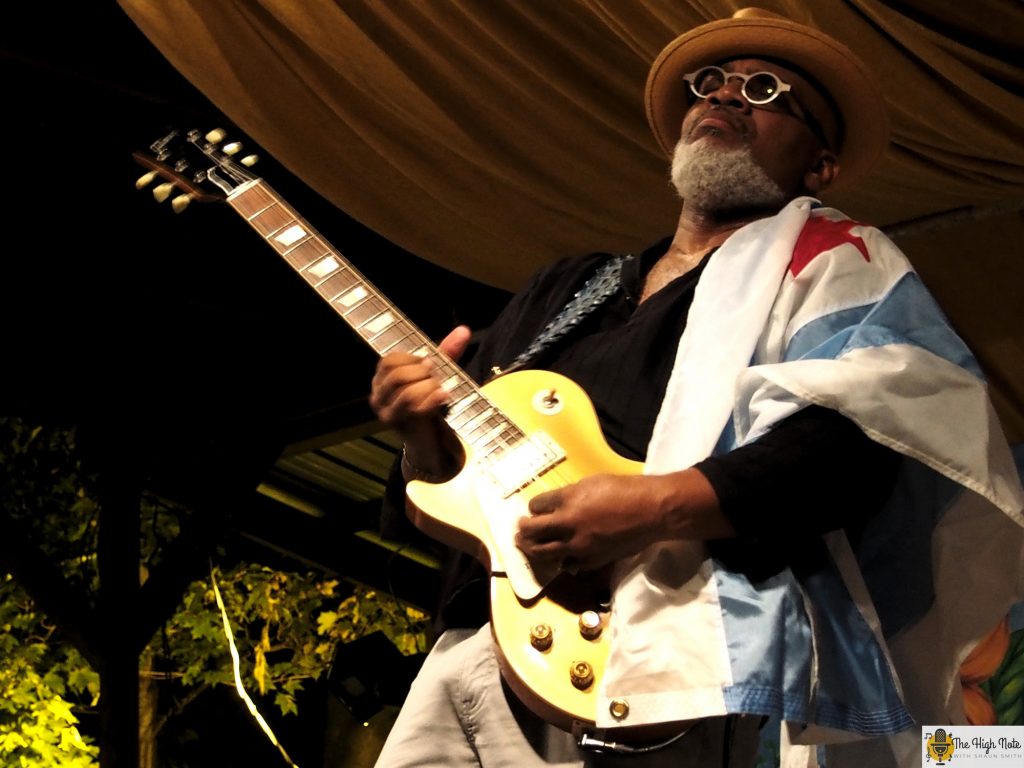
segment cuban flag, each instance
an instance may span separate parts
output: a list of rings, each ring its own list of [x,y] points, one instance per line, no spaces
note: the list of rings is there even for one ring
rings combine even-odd
[[[828,744],[827,765],[900,765],[919,757],[918,723],[964,722],[957,671],[967,653],[1024,594],[1021,578],[1024,547],[1024,490],[990,402],[981,370],[903,254],[885,235],[807,197],[795,200],[777,215],[741,228],[714,254],[700,280],[648,453],[647,473],[671,472],[758,439],[782,419],[811,404],[837,409],[872,438],[905,456],[896,491],[854,549],[841,530],[823,536],[776,574],[755,580],[715,559],[698,543],[661,543],[618,565],[612,615],[612,651],[601,689],[598,726],[611,728],[743,713],[767,715],[784,722],[784,744]],[[787,764],[812,764],[815,750],[792,750]],[[850,483],[856,483],[858,467],[850,467]]]

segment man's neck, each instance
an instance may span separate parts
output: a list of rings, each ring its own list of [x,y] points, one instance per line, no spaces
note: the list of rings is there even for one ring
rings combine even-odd
[[[676,232],[667,250],[652,267],[646,275],[641,297],[641,303],[678,277],[695,268],[711,250],[723,244],[736,230],[753,221],[773,215],[777,211],[751,210],[729,214],[719,214],[703,211],[684,204],[678,223]]]
[[[724,212],[706,211],[684,203],[678,222],[676,231],[669,251],[681,254],[703,254],[725,242],[734,232],[749,223],[776,214],[777,210],[745,210]],[[698,263],[701,256],[696,256]]]

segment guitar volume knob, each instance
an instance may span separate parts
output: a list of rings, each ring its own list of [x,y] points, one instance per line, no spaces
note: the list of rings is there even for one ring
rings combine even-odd
[[[530,630],[530,643],[532,647],[540,651],[546,651],[551,647],[553,640],[553,631],[550,625],[541,623],[533,626]]]
[[[593,684],[595,678],[593,668],[587,661],[574,661],[570,668],[570,678],[573,686],[580,690],[585,690]]]
[[[597,639],[601,635],[603,627],[600,615],[597,611],[588,610],[580,614],[578,622],[579,630],[581,635],[584,639],[591,640]]]

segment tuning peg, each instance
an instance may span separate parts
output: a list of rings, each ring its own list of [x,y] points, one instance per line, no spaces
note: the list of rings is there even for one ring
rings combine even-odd
[[[141,190],[150,184],[155,179],[157,175],[155,171],[151,171],[138,178],[135,183],[136,189]]]
[[[153,189],[153,195],[157,202],[163,203],[168,198],[175,187],[174,183],[163,183]]]
[[[236,141],[225,144],[222,148],[222,152],[230,156],[235,154],[241,150],[242,146],[243,145],[239,142]]]
[[[242,158],[239,162],[243,165],[247,167],[251,167],[257,163],[259,159],[257,155],[253,154],[254,155],[248,155]]]
[[[172,199],[171,204],[172,208],[175,213],[180,213],[188,206],[192,199],[191,194],[181,194]]]
[[[205,135],[205,139],[209,142],[215,144],[220,143],[226,136],[226,132],[222,129],[218,128],[212,130]]]

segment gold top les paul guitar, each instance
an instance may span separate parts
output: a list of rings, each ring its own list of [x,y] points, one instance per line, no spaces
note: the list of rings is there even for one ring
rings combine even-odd
[[[429,358],[436,366],[451,403],[444,418],[465,445],[466,463],[458,475],[446,483],[409,482],[407,489],[409,513],[416,526],[432,537],[475,556],[488,567],[491,578],[491,623],[505,680],[525,704],[546,720],[567,730],[596,720],[597,690],[608,653],[606,586],[597,575],[535,572],[513,541],[518,521],[533,496],[598,473],[639,474],[642,465],[615,455],[604,439],[588,396],[572,381],[551,372],[525,370],[501,376],[480,387],[441,352],[268,185],[231,158],[232,145],[222,145],[220,131],[203,136],[195,130],[185,135],[174,132],[133,157],[150,171],[136,184],[141,188],[157,177],[165,179],[157,199],[174,196],[176,210],[189,201],[226,201],[380,356],[398,350]]]

